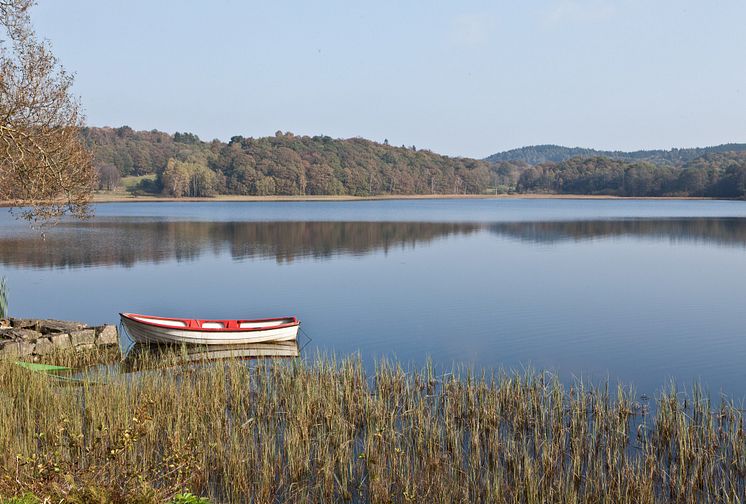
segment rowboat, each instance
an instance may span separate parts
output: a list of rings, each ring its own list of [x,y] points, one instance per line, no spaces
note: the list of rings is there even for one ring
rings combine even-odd
[[[209,320],[160,317],[130,313],[120,313],[121,320],[128,333],[135,342],[154,344],[228,345],[286,341],[296,340],[300,322],[296,317],[291,317],[245,320]]]

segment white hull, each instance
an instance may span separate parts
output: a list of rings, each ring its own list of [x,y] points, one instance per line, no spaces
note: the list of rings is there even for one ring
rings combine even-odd
[[[222,345],[249,344],[256,343],[290,341],[296,341],[299,325],[287,327],[274,328],[246,331],[227,331],[213,332],[163,327],[156,327],[123,317],[122,321],[132,339],[136,342],[154,344]]]

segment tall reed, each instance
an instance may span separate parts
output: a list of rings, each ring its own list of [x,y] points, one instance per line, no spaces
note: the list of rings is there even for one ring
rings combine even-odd
[[[566,387],[553,375],[530,372],[519,374],[436,373],[430,364],[416,371],[387,360],[368,374],[358,359],[319,358],[314,361],[262,361],[250,364],[237,360],[179,366],[179,354],[159,357],[160,368],[131,373],[105,366],[82,382],[59,382],[7,362],[0,362],[0,494],[9,496],[33,490],[38,495],[69,499],[87,488],[99,488],[113,500],[159,501],[186,489],[219,502],[583,502],[746,502],[746,439],[742,409],[725,400],[715,407],[699,388],[686,397],[673,388],[664,390],[654,401],[652,417],[629,389],[579,383]]]
[[[8,295],[8,290],[7,281],[5,277],[0,277],[0,319],[8,318],[9,314]]]

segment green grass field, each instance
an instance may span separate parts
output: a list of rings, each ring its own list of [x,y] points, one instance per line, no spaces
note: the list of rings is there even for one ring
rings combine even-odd
[[[137,176],[133,176],[123,177],[120,182],[120,186],[124,189],[124,191],[132,193],[138,190],[142,190],[141,186],[143,181],[155,182],[156,178],[156,174],[146,174],[148,175]]]

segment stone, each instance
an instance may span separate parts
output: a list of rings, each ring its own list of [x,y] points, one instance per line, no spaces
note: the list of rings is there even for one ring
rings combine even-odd
[[[38,320],[32,319],[19,319],[11,318],[10,323],[11,327],[21,329],[27,329],[38,330]]]
[[[119,339],[117,327],[113,325],[108,324],[99,328],[96,343],[101,346],[118,345]]]
[[[50,338],[41,338],[37,340],[34,352],[35,355],[46,355],[55,352],[57,349],[56,345],[52,342]]]
[[[0,356],[4,356],[9,354],[12,350],[12,347],[16,346],[18,344],[14,341],[7,340],[3,341],[0,341]]]
[[[7,357],[12,358],[23,357],[32,354],[36,344],[25,341],[4,341],[0,343],[0,357]]]
[[[70,336],[67,334],[52,334],[48,338],[55,347],[59,349],[64,349],[72,347]]]
[[[60,333],[71,333],[75,331],[78,331],[87,327],[87,325],[80,322],[53,320],[39,320],[39,329],[43,334]]]
[[[74,331],[70,332],[70,336],[71,340],[73,346],[77,347],[87,345],[93,345],[95,342],[95,329],[84,329],[82,330]]]
[[[0,319],[0,329],[3,329],[12,327],[9,319]]]
[[[19,340],[34,341],[42,336],[41,333],[31,329],[19,328],[13,328],[9,329],[0,329],[0,338],[3,339]]]

